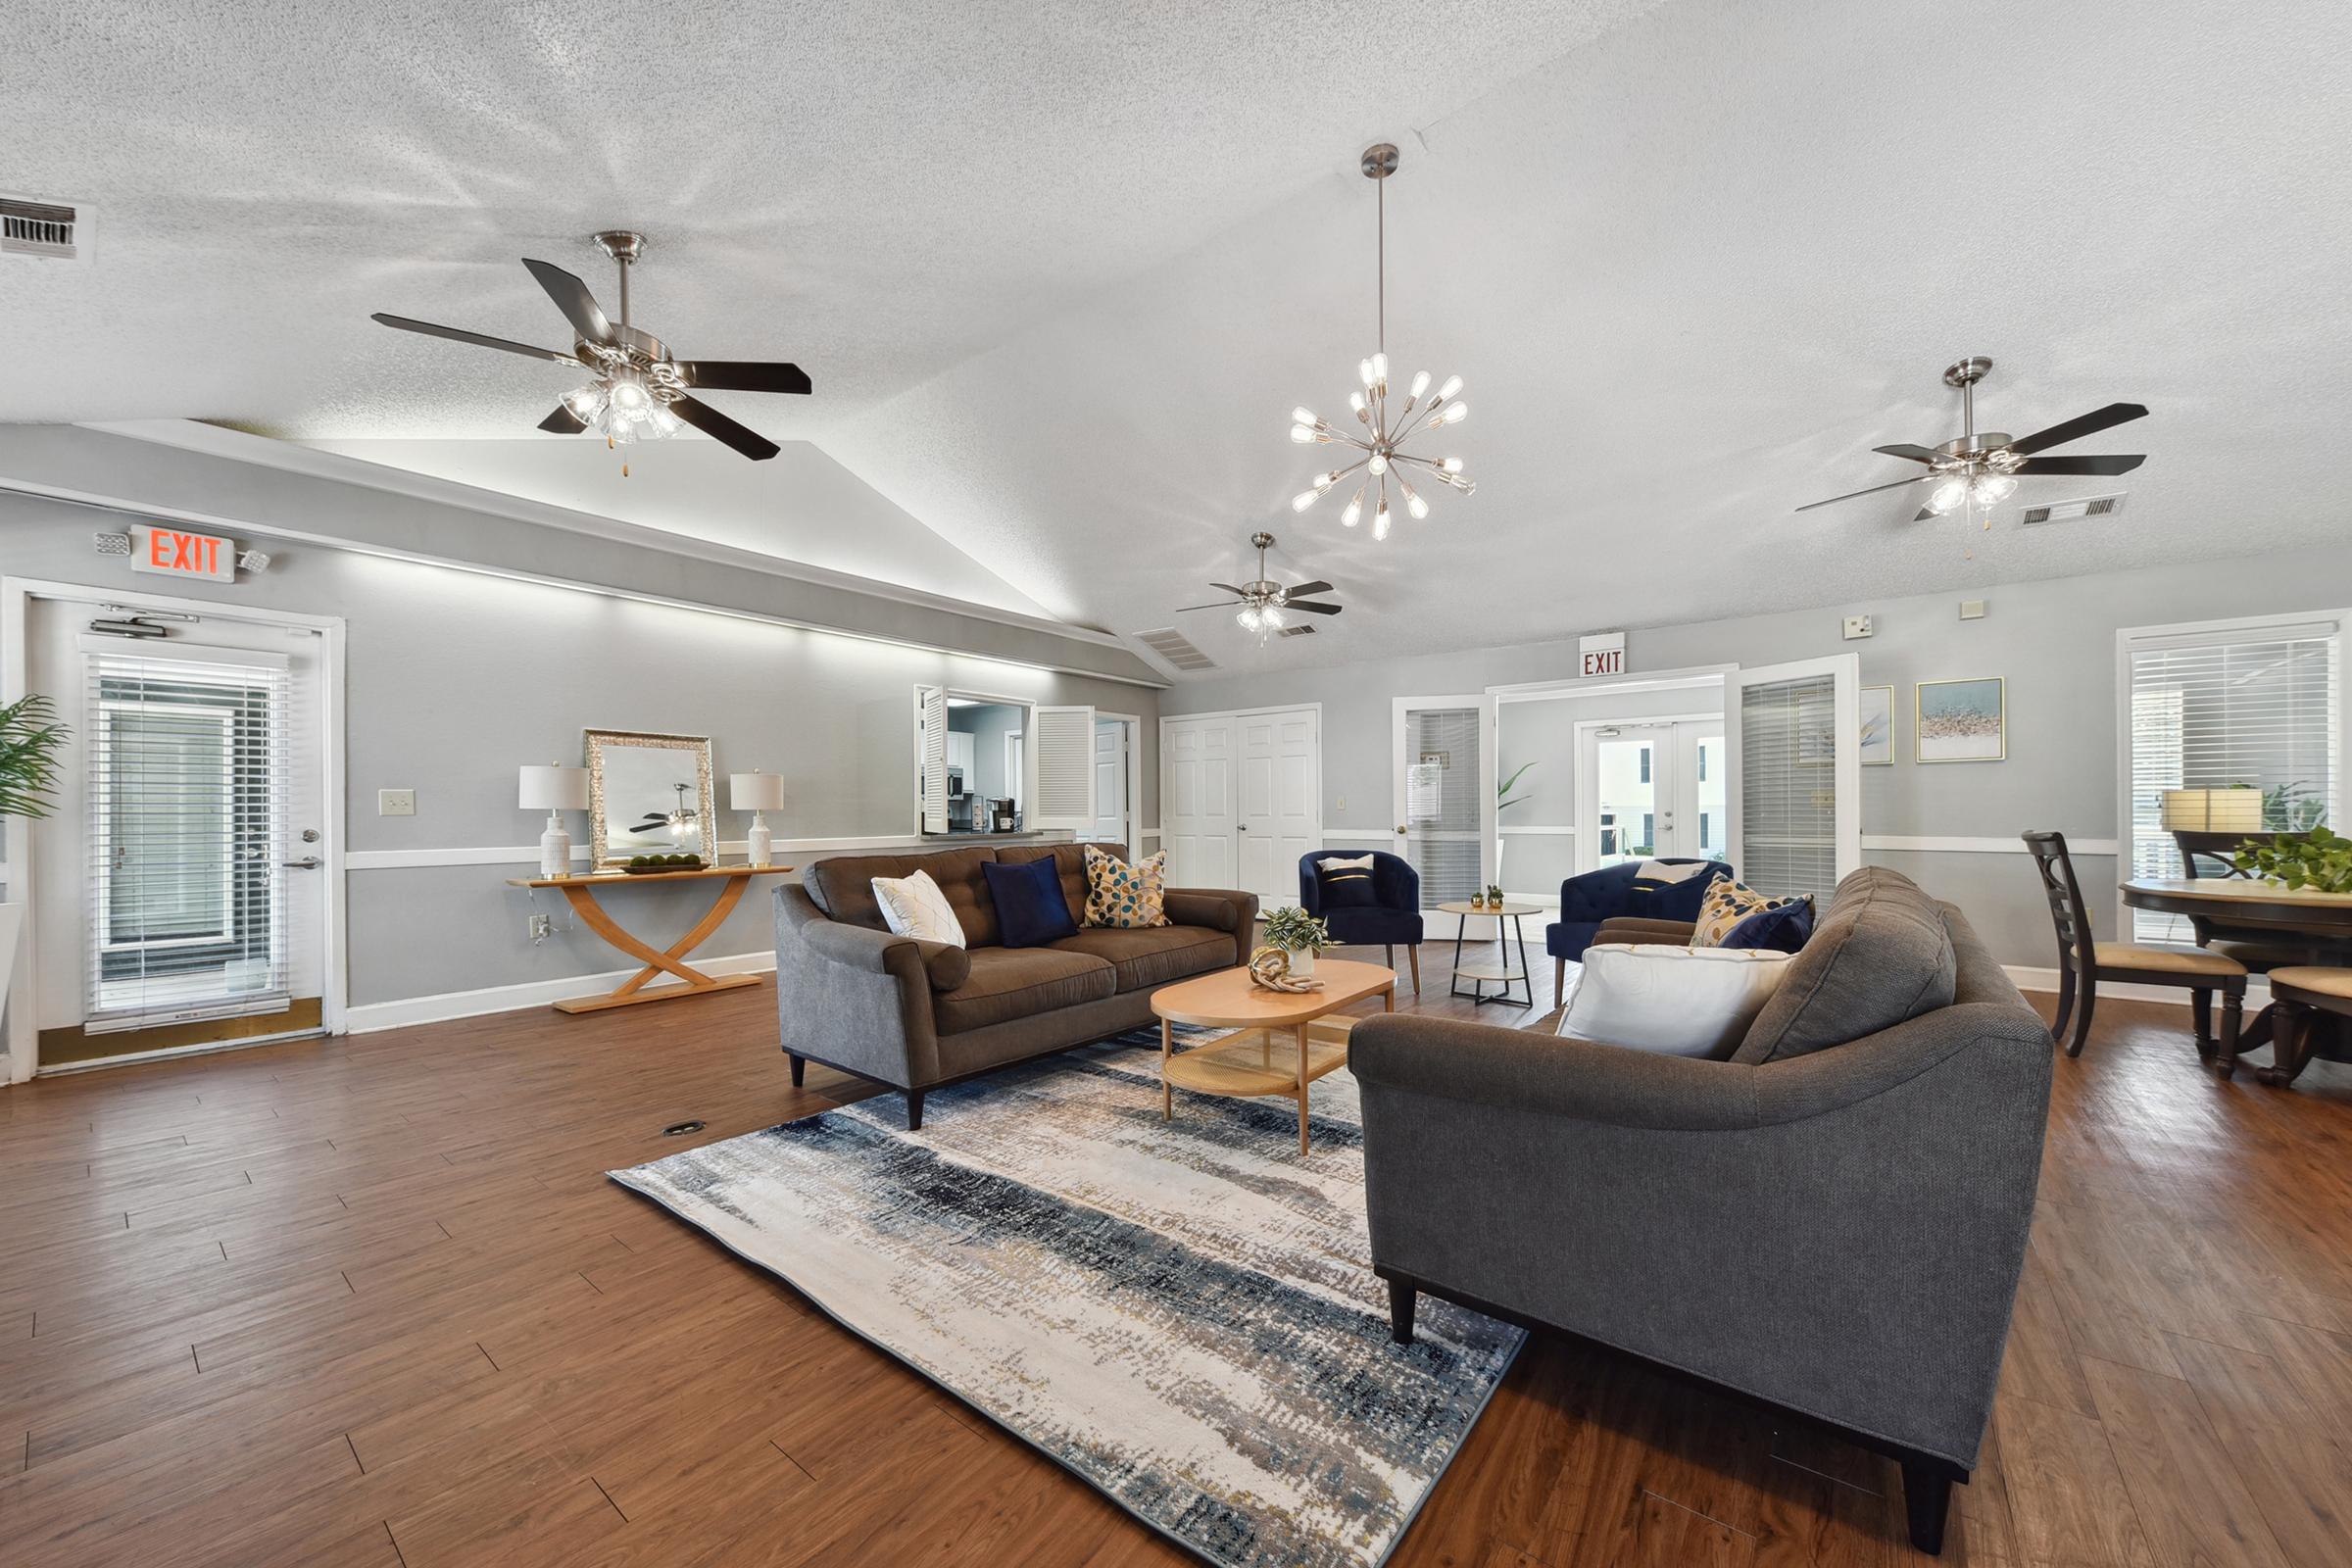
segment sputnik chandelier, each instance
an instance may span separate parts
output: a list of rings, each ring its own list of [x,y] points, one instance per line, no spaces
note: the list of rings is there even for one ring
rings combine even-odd
[[[1360,432],[1328,423],[1303,407],[1293,410],[1291,438],[1296,444],[1344,444],[1364,454],[1353,462],[1315,476],[1310,488],[1293,499],[1294,512],[1303,513],[1360,468],[1365,472],[1340,516],[1345,526],[1355,527],[1362,518],[1367,495],[1375,501],[1371,533],[1376,541],[1388,539],[1392,519],[1390,490],[1393,481],[1405,511],[1416,520],[1427,516],[1430,506],[1411,481],[1414,476],[1447,486],[1467,496],[1476,490],[1457,457],[1431,458],[1402,451],[1408,439],[1466,418],[1467,405],[1456,400],[1463,383],[1458,375],[1449,377],[1426,400],[1432,378],[1427,370],[1417,372],[1400,404],[1392,408],[1385,339],[1385,181],[1398,167],[1398,151],[1387,142],[1364,150],[1360,170],[1376,186],[1378,268],[1377,352],[1357,367],[1361,387],[1348,399]]]

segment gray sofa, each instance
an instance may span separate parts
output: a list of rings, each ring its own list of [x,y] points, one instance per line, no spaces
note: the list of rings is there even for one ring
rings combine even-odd
[[[1815,1420],[1902,1463],[1913,1544],[1939,1551],[1951,1481],[1968,1479],[1991,1409],[2034,1206],[2053,1063],[2051,1036],[1958,912],[1892,871],[1868,867],[1842,881],[1811,940],[1729,1060],[1689,1059],[1455,1020],[1376,1014],[1355,1027],[1349,1064],[1361,1087],[1371,1248],[1376,1270],[1390,1283],[1395,1337],[1409,1344],[1418,1291],[1507,1318],[1565,1331],[1776,1409]]]
[[[1244,963],[1251,947],[1256,896],[1239,891],[1167,890],[1163,906],[1171,924],[1148,929],[1086,928],[1045,947],[1005,948],[981,865],[1054,858],[1074,920],[1082,920],[1086,897],[1083,844],[979,847],[918,854],[839,857],[809,865],[802,885],[781,884],[774,895],[780,1037],[797,1087],[809,1059],[897,1088],[906,1093],[907,1127],[919,1130],[925,1091],[1033,1056],[1088,1043],[1152,1022],[1151,992],[1185,977]],[[869,885],[874,877],[906,877],[920,868],[940,885],[967,940],[963,949],[890,934]],[[1124,858],[1122,846],[1099,846]]]

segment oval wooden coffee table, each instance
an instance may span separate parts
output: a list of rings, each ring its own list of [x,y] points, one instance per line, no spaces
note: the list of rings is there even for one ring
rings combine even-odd
[[[1244,1098],[1282,1096],[1296,1100],[1300,1152],[1309,1148],[1308,1090],[1311,1082],[1347,1063],[1348,1020],[1334,1020],[1317,1033],[1310,1029],[1318,1020],[1376,994],[1383,997],[1385,1010],[1394,1011],[1396,972],[1371,963],[1324,958],[1317,961],[1313,977],[1323,982],[1322,990],[1295,994],[1270,992],[1251,985],[1246,967],[1200,975],[1154,992],[1151,1007],[1161,1020],[1163,1119],[1172,1119],[1173,1086],[1201,1093]],[[1182,1053],[1173,1052],[1173,1024],[1235,1028],[1245,1032]],[[1289,1032],[1296,1047],[1275,1054],[1274,1033]]]

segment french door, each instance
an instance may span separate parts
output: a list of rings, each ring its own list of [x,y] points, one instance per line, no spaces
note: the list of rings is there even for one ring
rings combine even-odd
[[[1808,894],[1824,902],[1838,880],[1861,865],[1860,723],[1858,658],[1848,655],[1736,670],[1726,677],[1729,848],[1737,874],[1749,886],[1774,897]]]
[[[1657,858],[1722,858],[1728,847],[1726,731],[1721,718],[1583,723],[1578,726],[1579,871]]]
[[[1393,713],[1393,787],[1396,821],[1394,850],[1418,872],[1423,907],[1467,900],[1485,889],[1493,875],[1488,857],[1494,827],[1494,710],[1491,697],[1476,695],[1396,699]]]

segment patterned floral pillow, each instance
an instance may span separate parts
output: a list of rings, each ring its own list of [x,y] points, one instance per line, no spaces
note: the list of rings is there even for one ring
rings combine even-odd
[[[1085,853],[1088,892],[1083,924],[1092,927],[1134,928],[1165,926],[1170,923],[1163,910],[1164,850],[1132,865],[1088,844]]]
[[[1788,906],[1799,902],[1797,898],[1774,898],[1759,893],[1729,877],[1723,877],[1710,884],[1704,895],[1689,946],[1694,949],[1722,947],[1725,938],[1743,921],[1753,915]]]

